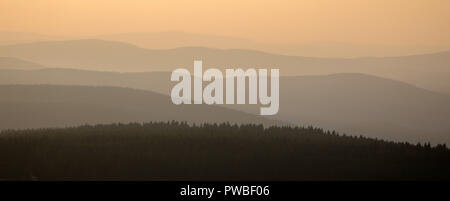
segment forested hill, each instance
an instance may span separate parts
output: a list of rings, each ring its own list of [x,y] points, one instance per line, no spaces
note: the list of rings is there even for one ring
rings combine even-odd
[[[347,136],[310,127],[306,128],[274,127],[265,128],[260,125],[250,125],[210,124],[191,126],[185,123],[169,122],[171,123],[119,124],[85,126],[61,129],[4,130],[0,135],[0,179],[5,180],[178,180],[361,180],[387,180],[395,179],[408,180],[427,179],[450,180],[450,151],[443,144],[432,148],[429,144],[421,145],[389,142],[361,137]]]

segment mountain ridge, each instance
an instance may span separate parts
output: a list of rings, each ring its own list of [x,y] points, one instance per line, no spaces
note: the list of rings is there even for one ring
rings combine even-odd
[[[360,134],[370,137],[381,137],[391,140],[429,141],[433,142],[450,142],[450,136],[447,132],[450,128],[446,128],[447,121],[450,117],[450,95],[438,93],[424,89],[399,81],[362,74],[345,74],[305,76],[280,76],[280,110],[278,115],[266,117],[295,125],[312,125],[327,129],[331,129],[351,134]],[[171,88],[176,83],[170,82],[170,72],[125,73],[105,72],[93,72],[81,70],[53,69],[44,69],[32,71],[14,71],[0,70],[0,84],[43,84],[97,86],[114,86],[153,91],[169,96]],[[254,114],[259,114],[258,108],[262,105],[221,105],[219,106]]]
[[[170,121],[172,120],[183,121],[190,123],[205,123],[209,122],[214,123],[226,122],[235,123],[260,123],[267,125],[283,124],[282,122],[272,120],[259,116],[226,108],[212,106],[182,105],[178,106],[172,104],[169,96],[149,91],[128,88],[99,86],[95,87],[91,86],[70,86],[48,85],[0,85],[0,125],[0,129],[23,129],[32,128],[55,127],[75,126],[87,124],[108,123],[117,123],[159,121]],[[194,116],[190,114],[197,114]]]
[[[313,75],[343,73],[358,73],[369,74],[410,83],[420,87],[442,92],[450,93],[450,52],[443,52],[432,54],[399,57],[346,59],[328,58],[317,58],[279,55],[258,51],[238,49],[227,50],[199,47],[188,47],[162,50],[141,48],[136,46],[120,42],[114,42],[92,39],[90,40],[81,40],[31,43],[23,45],[0,46],[0,56],[16,58],[38,63],[44,66],[56,68],[72,68],[92,70],[123,72],[158,71],[168,71],[181,67],[190,69],[194,60],[203,60],[205,68],[213,67],[221,69],[228,68],[279,68],[281,75]]]
[[[359,44],[334,41],[318,41],[306,43],[283,43],[259,41],[254,41],[249,39],[236,37],[211,34],[192,33],[175,30],[170,31],[156,32],[137,32],[125,33],[105,34],[86,36],[73,37],[61,36],[51,36],[42,34],[21,32],[0,32],[0,45],[14,44],[53,40],[78,40],[91,38],[129,43],[145,48],[154,49],[168,49],[187,46],[200,46],[223,49],[236,48],[258,50],[278,54],[296,56],[318,57],[327,58],[344,58],[367,57],[381,57],[413,55],[450,50],[444,46],[426,46],[428,45],[412,46],[382,45],[368,44]]]

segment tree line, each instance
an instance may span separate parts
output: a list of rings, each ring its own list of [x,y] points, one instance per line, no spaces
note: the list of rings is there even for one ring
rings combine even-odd
[[[450,152],[445,144],[433,146],[429,143],[421,144],[412,144],[405,142],[393,142],[359,136],[351,136],[310,126],[304,127],[275,126],[266,128],[262,125],[248,124],[240,125],[227,123],[192,125],[185,122],[164,122],[135,123],[121,124],[92,125],[64,128],[50,128],[19,130],[8,130],[0,132],[0,180],[446,180],[450,179]]]

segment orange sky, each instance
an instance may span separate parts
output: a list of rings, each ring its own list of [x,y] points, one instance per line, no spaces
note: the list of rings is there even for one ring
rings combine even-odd
[[[167,0],[0,0],[0,31],[27,32],[35,32],[43,34],[71,36],[86,36],[116,33],[139,32],[154,32],[174,30],[196,33],[211,34],[240,37],[258,41],[292,43],[317,42],[316,41],[398,45],[429,45],[450,46],[450,0],[444,0],[312,0],[308,1],[296,0],[276,0],[272,1],[258,0],[228,0],[224,1],[212,0],[181,0],[177,1]]]

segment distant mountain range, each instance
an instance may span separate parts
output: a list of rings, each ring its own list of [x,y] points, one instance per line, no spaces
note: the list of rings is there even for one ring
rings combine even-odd
[[[420,54],[424,54],[442,51],[448,51],[450,47],[433,45],[435,46],[416,45],[412,46],[384,45],[368,44],[355,44],[342,42],[322,41],[295,43],[273,43],[262,41],[263,42],[254,41],[243,38],[206,34],[191,33],[180,31],[167,31],[163,32],[143,32],[129,33],[109,34],[80,37],[52,36],[42,34],[21,32],[0,32],[0,45],[6,45],[54,40],[77,40],[91,38],[129,43],[143,48],[156,49],[167,49],[197,46],[224,49],[242,49],[257,50],[271,53],[295,56],[322,57],[339,57],[350,58],[372,56],[384,57],[389,56],[399,56]]]
[[[278,115],[266,117],[295,125],[311,125],[355,135],[361,135],[385,139],[415,142],[420,141],[425,142],[429,141],[438,143],[450,141],[450,95],[442,94],[419,88],[402,82],[361,74],[333,74],[335,75],[311,76],[283,76],[280,80],[280,110]],[[124,73],[90,71],[70,69],[42,69],[40,70],[0,70],[0,84],[42,84],[65,85],[112,86],[123,87],[153,91],[163,94],[169,94],[173,83],[169,82],[170,72]],[[238,110],[257,115],[259,106],[251,105],[222,105],[234,110]],[[166,102],[158,101],[154,104],[172,105],[168,97]],[[150,105],[134,104],[146,108],[154,108]],[[203,105],[198,108],[206,107]]]
[[[238,49],[217,49],[198,47],[188,47],[172,49],[145,49],[126,43],[98,40],[77,40],[73,41],[54,41],[2,46],[0,46],[0,57],[11,57],[37,63],[43,66],[61,68],[72,68],[93,70],[127,72],[169,71],[181,67],[192,69],[193,59],[201,59],[204,63],[204,68],[214,67],[219,68],[280,68],[281,75],[312,75],[342,73],[363,73],[406,82],[423,88],[446,93],[450,93],[450,52],[442,52],[433,54],[396,57],[343,59],[331,58],[319,58],[277,55],[258,51]],[[7,65],[1,68],[9,68]]]

